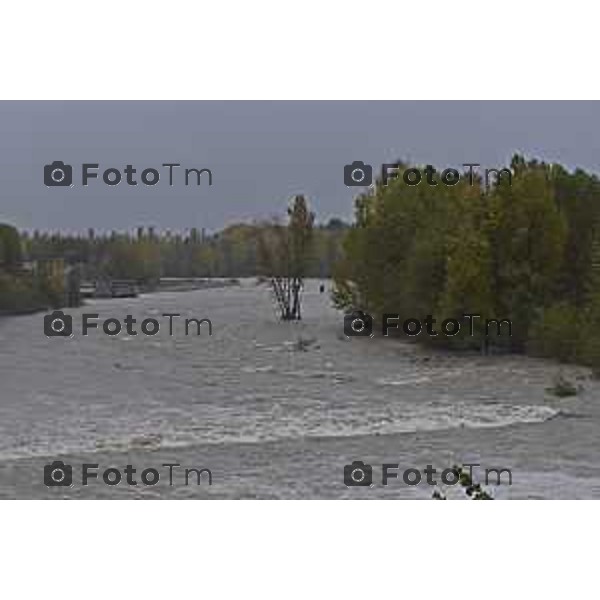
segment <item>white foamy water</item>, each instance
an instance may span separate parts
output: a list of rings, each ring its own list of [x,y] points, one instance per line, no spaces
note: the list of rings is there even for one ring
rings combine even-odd
[[[538,423],[557,416],[558,410],[542,406],[519,406],[501,405],[486,407],[475,407],[463,404],[442,407],[425,404],[401,415],[389,410],[378,412],[373,410],[367,415],[361,413],[351,414],[343,409],[326,413],[316,410],[309,410],[292,418],[286,417],[284,406],[273,407],[270,415],[262,417],[232,414],[222,423],[211,422],[210,428],[199,425],[173,431],[165,430],[158,447],[164,448],[198,444],[245,443],[257,443],[287,439],[306,438],[324,438],[434,431],[458,428],[480,428],[499,427],[522,423]],[[114,447],[120,449],[140,446],[133,440],[123,439],[115,442]]]

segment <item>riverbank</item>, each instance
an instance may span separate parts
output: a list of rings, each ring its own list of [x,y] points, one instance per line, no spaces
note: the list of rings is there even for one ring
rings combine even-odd
[[[141,294],[145,295],[162,292],[186,292],[228,287],[236,286],[240,286],[240,280],[232,278],[220,278],[216,279],[200,278],[196,279],[192,278],[170,278],[166,279],[161,279],[157,287],[144,289]],[[42,313],[52,310],[50,306],[39,306],[22,308],[0,309],[0,318],[7,317],[23,316]],[[81,305],[85,307],[87,298]],[[60,308],[65,310],[65,307]]]
[[[10,310],[0,309],[0,318],[6,317],[19,316],[24,316],[38,313],[47,311],[50,309],[47,307],[34,307],[36,308],[16,309]]]
[[[161,278],[157,288],[149,291],[149,293],[154,292],[184,292],[207,289],[235,286],[240,286],[240,280],[235,278]]]

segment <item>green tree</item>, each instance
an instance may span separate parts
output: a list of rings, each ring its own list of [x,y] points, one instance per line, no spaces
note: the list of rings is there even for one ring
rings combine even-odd
[[[21,240],[18,231],[12,226],[5,224],[0,224],[0,269],[12,272],[21,264],[22,258],[22,251]]]
[[[288,223],[286,227],[275,222],[266,227],[258,242],[258,253],[263,273],[270,277],[273,290],[283,320],[301,320],[301,292],[305,275],[310,261],[313,237],[314,214],[309,210],[308,205],[304,196],[299,195],[294,198],[292,205],[288,210]]]
[[[497,186],[490,197],[493,224],[492,241],[495,288],[497,307],[501,318],[509,318],[515,323],[513,345],[515,349],[523,349],[527,339],[529,325],[539,317],[542,308],[554,302],[562,266],[567,230],[566,223],[556,204],[549,166],[533,161],[516,165],[512,186]]]

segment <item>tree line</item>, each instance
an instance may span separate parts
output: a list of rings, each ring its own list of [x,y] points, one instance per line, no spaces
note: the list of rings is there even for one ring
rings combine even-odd
[[[61,300],[62,282],[58,282],[50,276],[34,277],[32,273],[28,272],[23,269],[24,256],[22,239],[15,227],[5,224],[0,224],[0,313],[17,311],[22,312],[32,311],[48,306],[58,306]]]
[[[75,235],[58,232],[19,232],[11,225],[0,225],[0,310],[27,309],[36,305],[55,305],[58,301],[53,290],[43,290],[50,284],[43,278],[32,278],[23,272],[23,263],[40,263],[49,259],[63,259],[66,264],[78,265],[84,280],[94,280],[100,277],[137,280],[150,289],[161,277],[247,277],[259,275],[271,276],[265,257],[265,248],[274,248],[284,227],[276,221],[234,224],[218,232],[209,234],[204,231],[193,228],[183,233],[159,232],[152,227],[140,228],[133,232],[112,232],[102,235],[90,228],[86,234]],[[303,276],[327,278],[331,276],[334,263],[340,259],[343,236],[349,225],[333,217],[327,223],[316,225],[311,229],[311,241],[303,268]],[[53,296],[52,301],[48,303],[48,295]]]
[[[486,186],[479,177],[472,182],[465,176],[454,186],[410,185],[396,179],[356,198],[354,223],[344,240],[344,257],[335,268],[334,303],[341,309],[362,309],[376,315],[395,313],[422,320],[428,313],[440,318],[460,318],[467,313],[480,314],[473,337],[463,328],[457,336],[420,336],[418,340],[458,348],[471,348],[521,352],[596,365],[600,358],[600,180],[579,168],[570,173],[565,167],[515,155],[511,162],[512,184],[500,180],[493,186]],[[481,326],[485,319],[506,318],[512,321],[512,336],[486,336]]]
[[[101,235],[90,229],[86,235],[69,235],[58,233],[45,233],[21,234],[23,252],[31,261],[48,257],[61,257],[68,261],[83,263],[86,277],[93,278],[99,274],[116,278],[133,279],[149,281],[164,277],[249,277],[261,274],[260,255],[261,240],[278,226],[270,221],[252,224],[234,224],[216,233],[210,234],[194,229],[182,233],[158,232],[153,228],[140,228],[135,232],[113,232]],[[338,219],[331,219],[328,223],[315,226],[311,255],[307,267],[307,277],[330,277],[334,263],[340,258],[343,234],[349,227]]]

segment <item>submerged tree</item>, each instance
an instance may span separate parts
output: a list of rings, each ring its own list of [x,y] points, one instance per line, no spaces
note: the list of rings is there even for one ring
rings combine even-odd
[[[265,227],[258,241],[258,247],[259,259],[264,276],[269,277],[282,320],[301,320],[301,294],[303,286],[303,280],[308,266],[313,236],[314,213],[310,212],[304,196],[297,195],[288,211],[289,220],[286,226],[273,222],[269,227]]]

